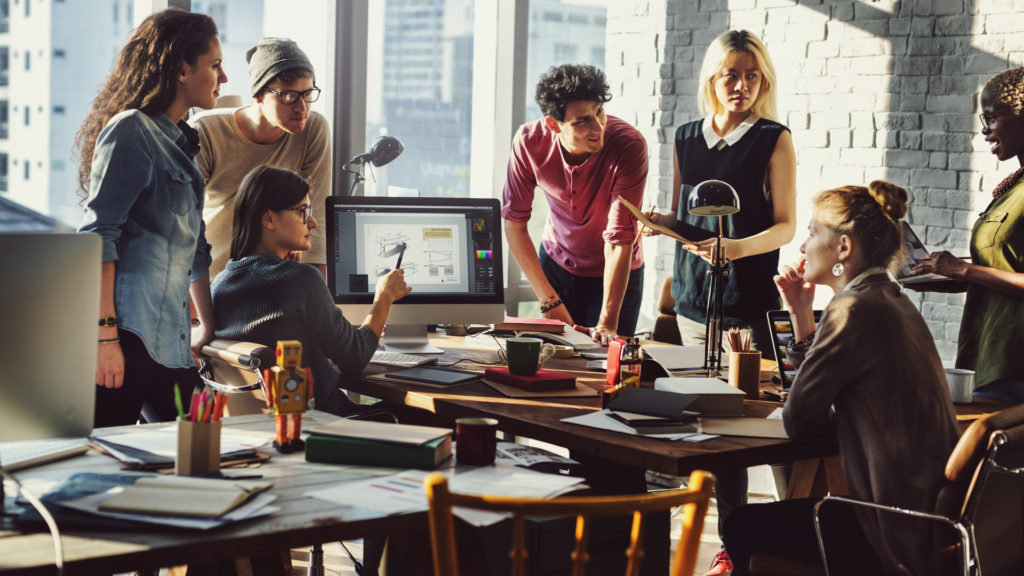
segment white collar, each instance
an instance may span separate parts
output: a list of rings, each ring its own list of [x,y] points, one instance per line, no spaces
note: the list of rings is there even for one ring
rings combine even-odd
[[[735,128],[723,137],[719,137],[715,132],[713,128],[713,114],[704,119],[702,130],[709,149],[721,149],[727,146],[733,145],[741,139],[760,118],[752,112]]]

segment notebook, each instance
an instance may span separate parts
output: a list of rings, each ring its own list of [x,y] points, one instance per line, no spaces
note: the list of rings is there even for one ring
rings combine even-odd
[[[785,310],[776,310],[767,312],[767,319],[773,342],[773,350],[778,367],[783,389],[788,390],[793,383],[796,373],[796,367],[787,359],[786,346],[794,339],[794,330],[789,312]],[[819,309],[813,313],[816,326],[820,320],[822,313]]]

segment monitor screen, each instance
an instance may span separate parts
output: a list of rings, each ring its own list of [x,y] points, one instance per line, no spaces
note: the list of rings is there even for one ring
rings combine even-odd
[[[377,280],[399,266],[405,271],[405,280],[413,291],[393,306],[388,318],[388,333],[393,334],[393,325],[495,323],[504,318],[504,293],[500,207],[497,199],[443,198],[328,197],[326,209],[328,232],[328,283],[335,302],[350,321],[359,325],[372,304]]]
[[[83,437],[92,430],[97,356],[97,325],[100,303],[101,239],[93,234],[55,233],[0,234],[0,269],[7,272],[0,286],[0,315],[8,328],[0,334],[0,366],[4,367],[0,380],[0,442],[59,437]]]

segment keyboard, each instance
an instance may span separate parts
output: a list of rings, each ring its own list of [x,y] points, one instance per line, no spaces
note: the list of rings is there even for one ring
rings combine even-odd
[[[85,438],[58,438],[52,439],[0,443],[0,466],[9,471],[14,471],[44,464],[82,454],[88,450]]]
[[[429,364],[436,364],[437,360],[437,356],[429,356],[377,350],[369,362],[385,366],[403,368],[409,368]]]

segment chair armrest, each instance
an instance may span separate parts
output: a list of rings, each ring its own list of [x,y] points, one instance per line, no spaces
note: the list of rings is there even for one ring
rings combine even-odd
[[[269,367],[273,364],[274,350],[267,346],[258,343],[221,339],[214,339],[202,348],[202,354],[210,358],[215,357],[236,367],[258,371]]]
[[[959,558],[959,564],[962,569],[959,573],[968,576],[970,568],[970,553],[971,549],[970,536],[966,527],[961,523],[942,515],[884,505],[836,496],[827,496],[816,504],[814,510],[814,522],[820,551],[827,575],[831,575],[822,526],[821,510],[824,505],[829,504],[847,505],[856,508],[862,508],[883,514],[891,514],[915,518],[935,522],[948,527],[955,533],[959,544],[958,554]]]

